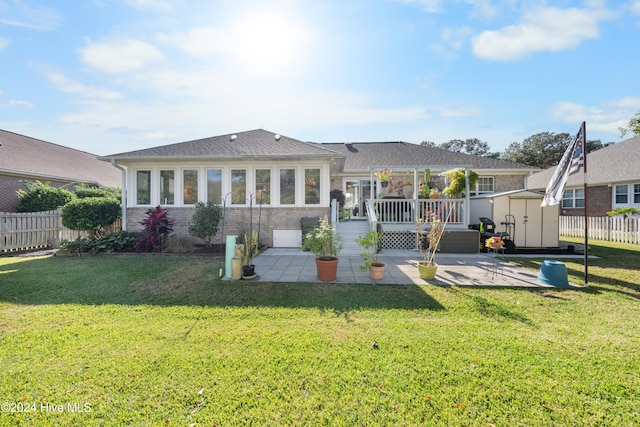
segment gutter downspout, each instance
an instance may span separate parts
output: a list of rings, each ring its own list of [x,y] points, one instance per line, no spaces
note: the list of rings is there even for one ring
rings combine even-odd
[[[111,164],[122,172],[122,187],[121,191],[122,219],[122,230],[127,232],[127,188],[126,169],[116,163],[115,159],[111,159]]]

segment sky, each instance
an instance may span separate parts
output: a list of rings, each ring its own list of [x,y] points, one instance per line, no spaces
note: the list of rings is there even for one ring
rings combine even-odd
[[[640,0],[555,0],[62,0],[56,1],[0,0],[0,128],[95,154],[104,155],[261,128],[301,140],[314,142],[431,141],[439,144],[454,139],[479,138],[497,152],[538,132],[576,133],[584,120],[587,124],[587,138],[616,143],[621,140],[619,129],[640,110],[640,55]]]

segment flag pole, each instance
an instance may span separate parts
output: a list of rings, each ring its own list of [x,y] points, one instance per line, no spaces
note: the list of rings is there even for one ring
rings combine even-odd
[[[582,144],[583,144],[582,150],[583,154],[583,169],[584,203],[584,276],[584,286],[588,288],[588,217],[588,200],[587,169],[586,130],[586,122],[583,121],[581,125],[583,138]]]

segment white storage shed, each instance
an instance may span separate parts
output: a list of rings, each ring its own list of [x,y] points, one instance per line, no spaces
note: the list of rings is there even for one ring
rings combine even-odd
[[[540,207],[544,193],[531,190],[516,190],[502,193],[490,194],[471,197],[470,202],[471,223],[479,223],[479,217],[490,218],[495,224],[495,232],[506,232],[507,215],[512,215],[514,224],[512,240],[518,248],[559,248],[559,205],[544,207]]]

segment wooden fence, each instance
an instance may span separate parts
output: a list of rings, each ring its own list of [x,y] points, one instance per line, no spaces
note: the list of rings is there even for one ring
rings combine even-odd
[[[10,213],[0,212],[0,252],[18,251],[49,247],[56,247],[62,240],[74,240],[80,237],[85,237],[87,233],[69,229],[62,225],[60,209],[52,211],[31,213]],[[112,231],[117,231],[121,229],[121,220],[119,220],[110,227]]]
[[[588,238],[595,240],[602,240],[625,243],[640,244],[640,218],[636,217],[625,218],[616,216],[612,217],[588,217]],[[580,216],[560,216],[559,226],[560,228],[560,236],[580,238],[584,238],[584,217]]]

